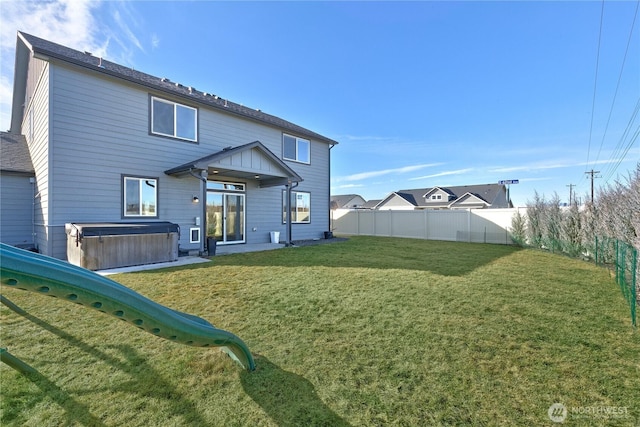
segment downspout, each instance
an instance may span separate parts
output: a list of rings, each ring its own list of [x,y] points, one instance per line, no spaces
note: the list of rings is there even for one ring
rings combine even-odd
[[[189,174],[195,178],[199,179],[202,183],[200,192],[201,194],[200,198],[202,207],[201,218],[201,232],[200,247],[199,251],[202,255],[206,249],[204,247],[206,239],[207,224],[206,199],[206,185],[208,174],[207,170],[201,170],[199,175],[194,173],[193,169],[189,169]]]
[[[36,195],[36,184],[35,186],[36,181],[35,177],[30,177],[29,180],[32,187],[32,200],[31,219],[32,231],[31,236],[32,242],[34,249],[37,249],[36,228],[35,218],[36,216],[36,198],[39,197],[39,193]]]
[[[331,144],[329,145],[328,168],[329,190],[329,202],[328,206],[330,211],[330,214],[328,220],[328,231],[333,232],[334,220],[333,221],[334,211],[331,206],[331,155],[331,151],[335,146],[337,144]]]

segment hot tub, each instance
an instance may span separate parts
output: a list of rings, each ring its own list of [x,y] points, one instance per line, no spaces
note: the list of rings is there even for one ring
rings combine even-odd
[[[179,226],[170,222],[141,222],[137,223],[68,223],[64,225],[67,235],[67,258],[70,263],[91,270],[98,270],[130,266],[174,261],[178,259]]]

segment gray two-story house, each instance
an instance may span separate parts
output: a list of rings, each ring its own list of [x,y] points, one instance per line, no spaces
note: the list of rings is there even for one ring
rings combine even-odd
[[[33,243],[41,253],[64,259],[67,251],[66,223],[109,223],[170,222],[179,226],[179,250],[189,252],[206,250],[207,237],[215,237],[218,245],[268,242],[272,231],[279,232],[282,241],[318,238],[329,229],[330,181],[330,149],[336,141],[282,119],[166,78],[153,76],[19,31],[17,38],[14,87],[10,135],[20,135],[27,147],[34,169],[33,212]]]

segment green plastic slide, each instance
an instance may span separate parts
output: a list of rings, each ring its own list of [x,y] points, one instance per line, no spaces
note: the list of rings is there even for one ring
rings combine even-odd
[[[159,337],[182,344],[200,347],[219,347],[246,369],[251,371],[255,369],[255,362],[246,344],[237,336],[224,330],[218,329],[202,318],[170,309],[149,299],[114,281],[93,272],[56,259],[6,245],[0,243],[0,282],[5,286],[51,296],[91,308],[124,320],[141,329]]]

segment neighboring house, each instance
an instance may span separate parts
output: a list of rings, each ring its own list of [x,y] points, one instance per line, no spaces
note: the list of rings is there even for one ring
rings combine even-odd
[[[0,168],[0,242],[29,249],[34,247],[34,226],[35,174],[25,138],[21,135],[17,135],[1,132]]]
[[[24,135],[33,166],[36,196],[25,202],[35,213],[33,242],[41,253],[64,259],[66,255],[65,223],[120,223],[166,221],[180,226],[179,250],[205,252],[206,236],[214,236],[220,244],[255,243],[268,242],[271,231],[278,231],[284,241],[318,238],[329,229],[330,149],[336,141],[282,119],[170,80],[152,76],[19,31],[17,38],[11,133]],[[6,187],[3,174],[2,193]]]
[[[362,207],[363,209],[367,209],[371,210],[376,209],[377,205],[383,201],[380,199],[374,199],[367,201]]]
[[[499,184],[486,184],[484,185],[477,185],[427,188],[423,189],[401,190],[390,194],[377,205],[374,209],[383,210],[404,210],[427,209],[467,209],[504,208],[512,207],[511,202],[507,200],[507,190],[505,185]]]
[[[359,195],[355,194],[350,194],[346,195],[337,195],[331,196],[331,209],[347,209],[362,208],[366,202],[364,198]]]

